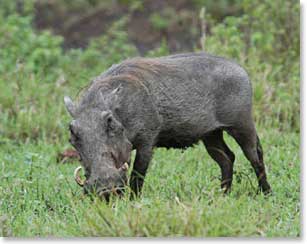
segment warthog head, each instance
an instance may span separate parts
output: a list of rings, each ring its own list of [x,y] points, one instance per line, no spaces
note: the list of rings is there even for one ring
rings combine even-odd
[[[127,177],[128,163],[130,163],[130,154],[133,147],[126,136],[124,127],[119,121],[108,106],[90,106],[86,109],[79,109],[72,101],[69,97],[65,97],[64,100],[66,107],[73,119],[69,125],[70,135],[70,142],[80,154],[81,163],[85,171],[85,179],[83,182],[79,176],[80,166],[75,171],[75,179],[78,184],[83,187],[85,193],[94,193],[100,196],[108,197],[110,193],[121,193],[123,188],[127,182]],[[114,96],[117,91],[110,93]],[[106,104],[109,102],[102,101]]]

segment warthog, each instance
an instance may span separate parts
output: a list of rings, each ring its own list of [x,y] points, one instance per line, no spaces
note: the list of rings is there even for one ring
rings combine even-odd
[[[252,90],[251,83],[245,70],[234,62],[223,58],[210,55],[202,52],[175,55],[156,58],[133,58],[113,66],[90,83],[78,101],[74,103],[68,96],[64,98],[66,107],[73,119],[69,126],[71,134],[70,142],[80,154],[81,162],[85,171],[86,180],[82,182],[78,176],[79,167],[75,172],[78,183],[84,186],[85,192],[95,192],[99,195],[108,196],[110,192],[119,191],[127,184],[127,170],[130,163],[130,152],[136,148],[136,155],[130,180],[130,187],[137,195],[141,190],[145,175],[155,147],[178,148],[187,148],[202,140],[209,154],[220,166],[222,175],[221,186],[227,193],[230,189],[233,176],[233,165],[236,157],[223,140],[223,130],[234,138],[241,148],[254,169],[259,183],[260,190],[266,193],[270,192],[270,186],[267,181],[262,150],[252,117]]]

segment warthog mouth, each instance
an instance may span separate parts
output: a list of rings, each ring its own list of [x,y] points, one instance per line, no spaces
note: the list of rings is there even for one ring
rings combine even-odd
[[[96,195],[100,197],[101,198],[106,198],[104,199],[109,200],[111,194],[115,196],[120,197],[123,195],[125,188],[126,187],[115,187],[111,189],[105,189],[97,190]]]
[[[98,188],[94,190],[95,195],[109,199],[109,196],[112,194],[116,196],[122,196],[125,188],[125,186],[117,186],[119,187],[105,188]],[[85,187],[86,183],[86,180],[81,179],[80,175],[80,171],[83,169],[82,166],[78,166],[74,171],[74,178],[77,184],[82,187]],[[118,170],[120,175],[126,174],[129,168],[129,166],[127,162],[125,162]]]

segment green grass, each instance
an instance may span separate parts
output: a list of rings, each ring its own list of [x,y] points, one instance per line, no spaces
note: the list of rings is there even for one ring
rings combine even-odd
[[[113,198],[109,204],[98,199],[91,200],[83,195],[81,188],[76,185],[73,179],[73,171],[77,164],[56,164],[56,153],[69,144],[47,144],[43,140],[35,143],[17,144],[5,139],[1,140],[0,159],[0,235],[27,237],[36,236],[59,236],[63,237],[84,236],[202,236],[210,237],[219,236],[256,236],[279,237],[296,237],[300,235],[300,172],[299,149],[299,133],[284,133],[274,129],[261,128],[259,132],[263,144],[268,175],[274,194],[268,197],[256,193],[256,178],[249,163],[244,157],[240,149],[231,137],[226,137],[227,142],[236,154],[234,182],[231,194],[224,197],[220,190],[220,172],[218,166],[207,154],[202,143],[185,151],[160,149],[156,149],[146,180],[142,197],[136,200],[129,200],[128,193],[121,199]]]

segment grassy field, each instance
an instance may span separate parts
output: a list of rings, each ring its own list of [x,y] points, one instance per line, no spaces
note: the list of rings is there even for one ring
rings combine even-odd
[[[300,154],[300,46],[299,3],[294,1],[272,0],[254,1],[236,1],[242,11],[222,19],[215,19],[214,14],[207,11],[205,17],[209,30],[203,43],[207,52],[234,59],[247,70],[253,84],[254,116],[264,151],[264,157],[273,194],[267,197],[257,193],[257,181],[251,166],[233,139],[226,135],[226,140],[236,155],[235,170],[232,192],[225,196],[220,189],[220,168],[209,156],[201,143],[184,151],[160,149],[156,150],[145,182],[143,194],[139,199],[129,200],[129,189],[122,199],[112,198],[110,203],[85,197],[73,178],[73,172],[79,163],[61,164],[56,163],[57,154],[71,147],[68,142],[68,124],[70,119],[64,107],[63,98],[67,94],[75,98],[89,81],[112,65],[130,57],[139,56],[137,48],[130,41],[125,27],[131,15],[124,15],[113,23],[106,32],[91,41],[85,49],[62,49],[63,39],[47,31],[39,32],[33,28],[34,0],[26,1],[23,11],[18,7],[20,1],[0,0],[0,236],[28,237],[41,236],[73,237],[78,236],[191,236],[199,237],[234,236],[300,237]],[[161,45],[149,51],[143,56],[160,56],[169,54],[166,40],[161,40]],[[214,5],[225,1],[196,0],[201,5],[210,2]],[[200,51],[198,42],[192,51]],[[158,22],[166,19],[161,16],[154,20]],[[131,5],[141,2],[130,0]],[[181,16],[171,15],[175,20]]]
[[[46,144],[43,140],[36,143],[16,144],[6,141],[1,141],[0,158],[1,185],[0,190],[0,209],[1,217],[0,228],[4,236],[10,235],[23,237],[34,236],[150,236],[242,236],[295,237],[300,235],[300,183],[299,136],[295,133],[285,134],[273,129],[261,128],[260,133],[263,143],[269,179],[274,192],[272,196],[266,197],[261,194],[256,194],[256,179],[250,165],[232,138],[226,138],[236,155],[235,172],[232,193],[226,197],[220,192],[219,185],[220,172],[218,166],[207,154],[202,143],[185,151],[159,149],[155,152],[146,181],[142,198],[130,202],[127,193],[122,200],[113,198],[109,204],[97,199],[91,200],[83,196],[82,191],[74,182],[73,171],[77,164],[56,164],[56,152],[69,145]]]

